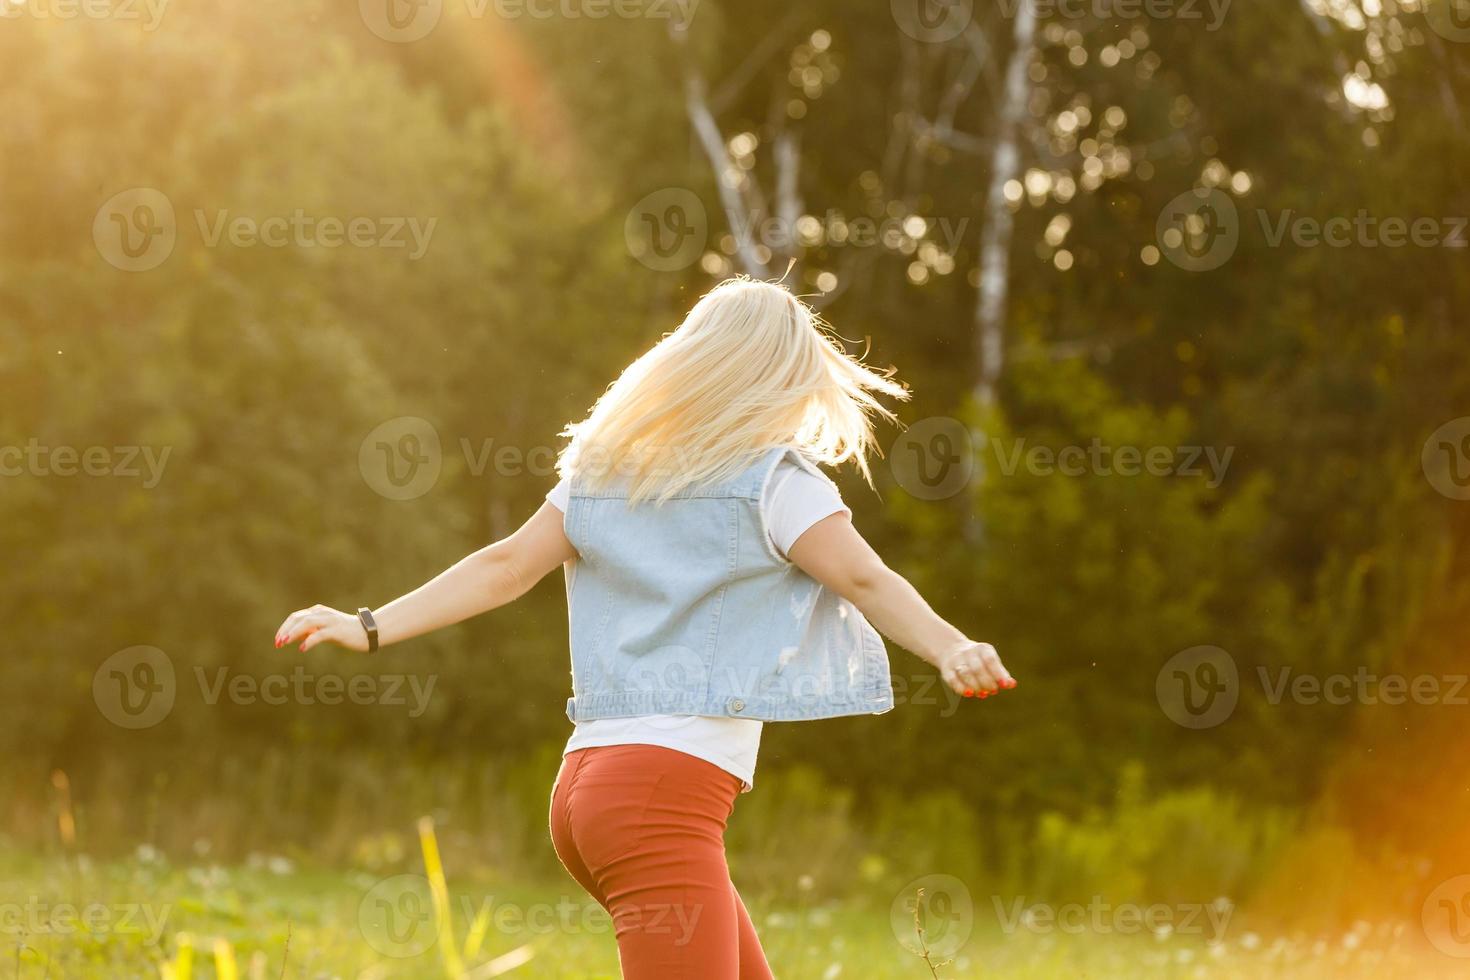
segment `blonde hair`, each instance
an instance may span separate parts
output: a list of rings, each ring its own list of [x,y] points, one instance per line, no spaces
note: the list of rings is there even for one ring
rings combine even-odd
[[[561,452],[556,469],[563,478],[577,477],[596,489],[626,476],[630,500],[665,499],[684,489],[730,478],[770,449],[785,445],[831,466],[851,459],[871,486],[867,455],[874,448],[873,416],[897,421],[873,393],[907,399],[907,388],[848,354],[813,310],[781,285],[742,278],[726,280],[700,299],[681,324],[626,368],[597,401],[585,420],[567,425],[561,434],[571,439]]]

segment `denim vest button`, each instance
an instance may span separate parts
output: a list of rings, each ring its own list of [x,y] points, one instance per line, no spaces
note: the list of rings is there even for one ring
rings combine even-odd
[[[739,698],[735,698],[730,701],[729,706],[732,711],[737,713],[743,711],[745,707],[745,702]]]

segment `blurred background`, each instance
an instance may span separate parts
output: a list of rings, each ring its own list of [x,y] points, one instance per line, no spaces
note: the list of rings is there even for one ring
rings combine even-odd
[[[520,524],[553,484],[557,432],[712,285],[730,274],[782,280],[814,303],[849,345],[912,386],[869,487],[850,471],[837,476],[861,530],[957,626],[997,645],[1021,687],[993,701],[957,701],[915,657],[891,649],[898,709],[882,716],[767,727],[755,791],[739,800],[729,836],[732,868],[780,976],[1450,976],[1470,973],[1470,668],[1465,653],[1470,553],[1470,4],[1463,0],[811,0],[363,0],[359,1],[4,0],[0,43],[0,613],[6,637],[0,722],[0,976],[615,976],[612,931],[556,863],[545,832],[546,801],[569,725],[564,593],[555,575],[515,606],[370,658],[273,649],[274,627],[302,605],[379,605]]]

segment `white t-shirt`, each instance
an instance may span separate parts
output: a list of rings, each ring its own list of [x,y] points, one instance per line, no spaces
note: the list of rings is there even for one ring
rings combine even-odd
[[[625,744],[650,744],[673,749],[708,761],[741,779],[747,792],[752,786],[763,722],[756,719],[686,715],[651,715],[629,718],[596,719],[577,723],[563,753],[585,748]],[[771,543],[783,557],[806,530],[819,521],[837,512],[851,514],[832,484],[786,459],[780,461],[764,492],[762,504]],[[563,479],[547,495],[546,500],[565,514],[570,502],[570,483]]]

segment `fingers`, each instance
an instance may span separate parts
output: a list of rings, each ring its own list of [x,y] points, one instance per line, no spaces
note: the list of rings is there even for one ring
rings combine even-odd
[[[961,661],[946,668],[943,674],[945,680],[955,692],[965,697],[984,697],[997,690],[997,682],[978,662]]]
[[[1016,686],[1016,682],[1001,662],[993,646],[987,643],[977,643],[957,655],[942,670],[943,679],[958,693],[965,697],[985,698]]]
[[[275,645],[278,649],[290,642],[300,632],[305,616],[309,615],[308,611],[302,610],[293,613],[288,617],[277,632],[275,639]]]
[[[302,652],[308,652],[320,643],[333,641],[334,637],[334,632],[332,628],[316,629],[308,635],[300,647]]]
[[[957,693],[965,697],[973,697],[975,692],[973,685],[960,677],[958,671],[952,666],[947,666],[941,670],[942,679]]]
[[[280,648],[299,641],[307,636],[312,631],[312,627],[307,619],[296,619],[285,626],[276,638],[275,645]]]
[[[979,697],[986,697],[998,693],[999,689],[998,681],[988,667],[980,666],[973,671],[976,677],[975,688]]]
[[[324,605],[317,605],[307,609],[299,610],[288,616],[275,635],[275,647],[280,648],[296,642],[301,652],[307,652],[322,643],[335,643],[347,649],[362,651],[368,649],[367,634],[355,616]]]
[[[288,615],[276,632],[275,639],[275,647],[280,648],[287,641],[303,618],[315,611],[316,607],[298,610]]]
[[[962,662],[958,671],[958,675],[965,683],[966,688],[971,690],[980,696],[987,696],[997,690],[996,680],[981,660],[972,654]]]
[[[964,683],[971,696],[986,697],[998,690],[997,680],[980,652],[983,645],[976,645],[963,653],[958,659],[956,674]]]
[[[981,660],[989,674],[994,678],[997,686],[1002,689],[1009,689],[1016,686],[1015,680],[1002,663],[993,645],[986,643],[980,643]]]
[[[278,630],[275,639],[275,646],[279,648],[304,639],[330,625],[333,619],[333,611],[322,606],[315,606],[310,609],[300,610],[291,614]]]

